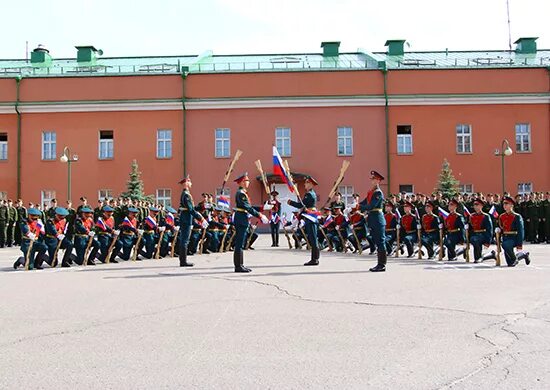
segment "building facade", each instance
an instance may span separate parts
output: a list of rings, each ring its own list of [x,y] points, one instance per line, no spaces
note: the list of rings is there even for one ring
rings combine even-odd
[[[266,171],[271,171],[271,145],[276,145],[298,179],[305,173],[317,177],[322,201],[339,172],[343,159],[352,162],[340,189],[347,198],[354,192],[364,193],[369,187],[368,172],[373,168],[386,176],[386,191],[432,192],[444,159],[449,161],[463,192],[502,192],[502,158],[494,155],[508,139],[513,154],[505,157],[505,189],[513,193],[550,190],[550,50],[537,50],[534,38],[518,39],[515,51],[459,52],[404,52],[404,41],[387,41],[387,53],[339,53],[338,42],[324,42],[322,54],[216,56],[209,52],[196,56],[129,58],[102,58],[93,46],[77,47],[77,59],[54,59],[45,48],[34,49],[30,60],[0,60],[0,196],[42,203],[54,197],[64,201],[68,196],[68,164],[72,174],[70,186],[73,200],[85,195],[90,199],[118,196],[125,188],[132,160],[137,160],[147,192],[163,203],[176,203],[180,192],[177,183],[184,173],[192,174],[195,193],[219,191],[230,159],[238,148],[244,152],[235,169],[257,175],[253,161],[260,159]],[[252,198],[258,202],[266,197],[260,182],[251,185]],[[69,164],[59,161],[66,146],[79,160]],[[284,195],[284,186],[272,183]],[[228,192],[233,195],[235,187],[231,184]]]

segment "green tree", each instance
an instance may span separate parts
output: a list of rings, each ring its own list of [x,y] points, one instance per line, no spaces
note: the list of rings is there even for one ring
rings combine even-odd
[[[452,173],[452,169],[450,167],[450,163],[445,159],[444,159],[438,181],[437,186],[435,190],[443,193],[443,197],[451,198],[458,194],[458,189],[459,181],[455,179]]]
[[[141,178],[141,173],[139,170],[137,161],[133,159],[131,166],[131,171],[129,175],[129,179],[127,182],[127,191],[121,193],[121,197],[127,198],[131,199],[135,201],[153,201],[153,195],[144,195],[144,184]]]

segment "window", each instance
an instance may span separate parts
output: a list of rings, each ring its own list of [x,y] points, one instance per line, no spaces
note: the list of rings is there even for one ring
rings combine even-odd
[[[113,198],[113,190],[109,189],[100,189],[98,192],[98,200],[102,200],[109,199],[109,200]]]
[[[471,125],[464,124],[460,124],[456,126],[456,149],[457,153],[472,153],[472,136]]]
[[[400,184],[399,187],[399,193],[403,193],[404,192],[408,194],[410,194],[414,193],[414,188],[412,184]]]
[[[532,192],[533,191],[532,184],[533,183],[518,183],[518,194],[528,194]]]
[[[156,194],[156,200],[158,204],[162,204],[164,207],[169,206],[171,206],[171,189],[157,189]]]
[[[462,194],[467,193],[467,194],[471,194],[474,192],[472,184],[459,184],[458,188],[458,192]]]
[[[516,124],[515,128],[516,136],[516,152],[529,152],[531,151],[530,128],[530,124],[524,123],[519,123],[521,124]]]
[[[157,158],[168,159],[172,157],[172,130],[157,130]]]
[[[412,154],[412,126],[408,125],[397,125],[397,154]]]
[[[49,206],[52,199],[56,198],[56,192],[53,190],[42,190],[41,193],[41,203],[42,205],[47,204],[49,208]]]
[[[353,155],[353,144],[352,127],[340,127],[337,129],[337,133],[338,155],[341,156],[349,156]]]
[[[280,127],[275,129],[275,144],[282,158],[283,157],[291,157],[291,128]]]
[[[230,129],[226,128],[219,128],[215,130],[215,158],[226,158],[230,157]]]
[[[56,131],[44,131],[42,134],[42,160],[56,160]]]
[[[101,130],[99,136],[100,134],[99,145],[99,159],[113,159],[114,153],[114,136],[113,131],[107,130]]]
[[[0,133],[0,161],[3,160],[7,160],[8,156],[8,145],[7,140],[8,142],[8,137],[7,133]]]
[[[0,200],[7,200],[7,192],[5,191],[0,191]]]
[[[353,186],[348,186],[344,185],[338,187],[338,191],[342,194],[342,201],[348,206],[352,204],[354,202],[353,197],[354,190]]]

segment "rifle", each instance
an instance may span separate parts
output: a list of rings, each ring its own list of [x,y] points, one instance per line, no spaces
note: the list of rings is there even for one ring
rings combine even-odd
[[[325,231],[323,226],[321,225],[319,226],[321,233],[322,233],[324,237],[327,242],[328,246],[331,252],[333,250],[331,241],[329,239]]]
[[[247,243],[245,248],[248,249],[250,248],[252,238],[254,233],[257,228],[257,223],[253,225],[252,225],[249,237],[248,238]]]
[[[229,251],[231,246],[232,241],[234,237],[236,234],[236,230],[234,227],[231,235],[229,239],[226,244],[225,251]]]
[[[421,228],[417,228],[418,244],[418,259],[422,259],[422,240],[421,242],[422,234],[422,227],[421,220],[417,225],[421,226],[419,227]]]
[[[323,208],[328,204],[336,192],[338,187],[342,181],[344,177],[344,175],[348,168],[350,164],[350,162],[346,160],[345,159],[342,163],[342,167],[341,167],[339,175],[333,184],[333,186],[330,192],[329,193],[328,198],[324,205],[323,204]]]
[[[157,261],[160,257],[160,251],[165,231],[162,231],[159,236],[159,240],[158,241],[157,246],[154,257]]]
[[[51,267],[55,267],[56,266],[58,262],[57,258],[58,254],[58,252],[62,243],[62,240],[58,240],[58,242],[55,250],[54,253],[53,257],[51,261]]]
[[[362,252],[362,246],[355,231],[354,225],[352,223],[351,229],[354,237],[357,243],[357,245],[358,251],[361,256]]]
[[[113,235],[113,237],[110,245],[108,249],[107,256],[105,259],[105,263],[108,264],[110,264],[110,258],[112,254],[112,252],[117,241],[118,241],[119,235]]]
[[[207,228],[203,228],[203,229],[199,243],[199,248],[198,253],[202,255],[203,254],[203,250],[205,239],[206,232]]]
[[[470,253],[469,255],[470,245],[469,228],[465,230],[466,242],[465,254],[465,258],[466,262],[470,262]]]
[[[260,173],[263,185],[267,195],[270,195],[269,186],[268,184],[266,175],[262,168],[261,161],[256,159],[255,164],[257,168]]]
[[[83,264],[81,265],[87,265],[87,259],[89,252],[93,239],[93,237],[92,236],[88,236],[87,246],[86,247],[83,260]]]
[[[443,259],[443,228],[442,226],[439,230],[439,247],[440,245],[439,252],[438,261],[442,261]]]
[[[35,240],[33,239],[34,240],[30,240],[30,242],[28,250],[25,256],[25,270],[28,271],[29,269],[30,259],[30,255],[32,251]]]
[[[496,255],[496,266],[499,267],[500,267],[501,263],[500,252],[501,252],[500,233],[501,232],[496,232],[496,244],[497,248]]]
[[[174,257],[175,253],[175,247],[176,245],[179,232],[179,229],[178,229],[176,230],[175,231],[174,236],[170,245],[171,245],[170,256],[173,257]]]
[[[400,224],[396,225],[396,245],[397,243],[396,252],[396,258],[399,258],[400,246]]]
[[[345,242],[343,237],[341,233],[338,224],[337,226],[336,224],[335,229],[337,233],[339,238],[342,245],[343,252],[346,253],[347,253],[347,249],[346,242]]]
[[[220,245],[218,252],[223,252],[224,247],[224,243],[228,232],[229,230],[229,228],[225,229]]]
[[[289,248],[290,249],[292,249],[292,246],[290,238],[286,229],[284,225],[283,227],[283,231],[286,238],[288,242]],[[285,219],[286,221],[286,216]]]
[[[222,194],[224,189],[226,184],[229,179],[232,172],[235,164],[243,153],[241,150],[237,150],[234,157],[231,162],[229,166],[227,171],[226,171],[222,185]]]
[[[140,245],[142,239],[143,233],[142,234],[138,234],[137,240],[135,245],[134,247],[134,251],[132,257],[132,261],[136,261],[139,249],[139,245]]]

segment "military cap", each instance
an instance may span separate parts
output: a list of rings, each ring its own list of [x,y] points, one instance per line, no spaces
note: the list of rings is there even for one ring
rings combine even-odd
[[[460,205],[458,201],[455,199],[450,199],[448,203],[449,205],[453,204],[457,206],[458,207]]]
[[[430,200],[426,202],[425,207],[429,206],[433,209],[436,209],[436,206],[434,202]]]
[[[93,213],[93,211],[89,206],[85,206],[81,208],[80,212],[83,213]]]
[[[39,216],[41,215],[41,211],[35,208],[29,208],[27,211],[28,215],[32,215]]]
[[[129,207],[128,210],[128,212],[133,213],[137,213],[140,211],[137,208],[133,207]]]
[[[335,205],[331,208],[334,209],[340,209],[340,211],[343,207],[342,205],[338,204]]]
[[[355,193],[351,196],[354,197],[359,197],[361,196],[357,193]]]
[[[512,197],[508,196],[505,196],[503,199],[503,203],[509,203],[513,205],[517,204],[516,203],[515,201]]]
[[[65,216],[69,215],[69,213],[65,208],[61,207],[56,207],[55,209],[55,213],[56,215]]]
[[[318,185],[318,183],[312,176],[308,175],[305,177],[305,181],[308,182],[308,181],[314,185]]]
[[[104,212],[114,212],[114,209],[108,205],[107,205],[103,207],[102,210]]]
[[[479,198],[475,198],[473,202],[474,204],[478,203],[477,204],[483,205],[481,206],[485,205],[485,201],[478,197]]]
[[[246,180],[250,180],[248,174],[248,172],[245,172],[234,180],[234,182],[239,183],[240,183]]]
[[[370,175],[371,173],[371,179],[385,180],[384,179],[384,178],[381,174],[374,170],[371,170]]]
[[[200,195],[203,197],[208,197],[208,193],[204,192]]]
[[[329,206],[325,206],[324,208],[323,206],[323,210],[327,211],[331,211],[331,208]]]
[[[166,212],[167,211],[171,213],[176,213],[177,211],[172,207],[171,206],[167,206],[166,208]]]
[[[179,181],[178,184],[182,184],[186,182],[191,181],[191,179],[188,173],[184,178]]]
[[[160,211],[159,208],[153,206],[148,209],[152,212],[158,212]]]
[[[333,195],[336,196],[342,196],[341,192],[337,192]]]
[[[410,202],[409,201],[405,201],[403,205],[405,207],[407,207],[414,208],[413,204]]]
[[[386,201],[385,204],[385,206],[389,206],[393,209],[395,208],[395,204],[394,203],[390,201]]]

